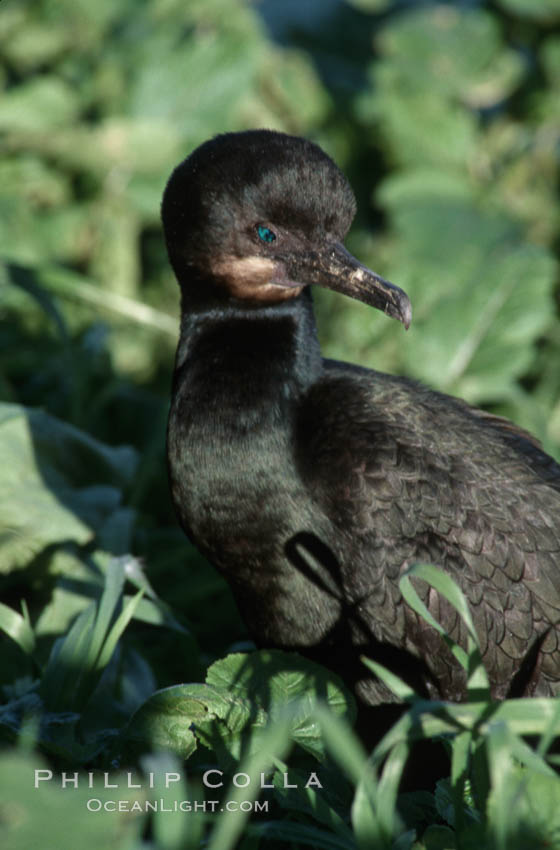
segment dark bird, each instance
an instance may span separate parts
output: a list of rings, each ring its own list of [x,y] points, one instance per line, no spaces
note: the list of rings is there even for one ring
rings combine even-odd
[[[338,672],[366,705],[392,701],[391,693],[359,661],[362,654],[386,664],[424,695],[460,701],[466,694],[465,675],[438,635],[402,601],[398,581],[410,565],[423,561],[441,567],[459,584],[470,603],[494,697],[553,694],[560,691],[560,467],[530,435],[509,422],[406,379],[322,358],[317,339],[309,284],[327,287],[374,306],[408,326],[412,312],[407,294],[362,265],[342,245],[357,207],[351,188],[340,170],[320,148],[307,140],[265,130],[220,135],[200,146],[174,170],[163,196],[162,216],[169,257],[181,288],[182,312],[168,431],[168,456],[172,496],[181,526],[192,541],[229,582],[248,629],[258,645],[299,651]],[[458,643],[466,644],[465,627],[452,608],[424,585],[423,600]]]

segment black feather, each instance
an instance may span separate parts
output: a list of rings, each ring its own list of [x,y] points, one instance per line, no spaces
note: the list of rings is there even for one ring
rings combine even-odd
[[[295,281],[303,286],[333,272],[325,259],[346,234],[356,207],[350,189],[338,168],[319,148],[303,140],[264,130],[221,136],[200,147],[173,173],[163,201],[163,219],[169,254],[183,293],[183,312],[168,433],[169,470],[173,497],[180,523],[196,545],[227,578],[252,635],[259,645],[295,649],[325,663],[345,678],[364,702],[374,704],[392,697],[360,662],[361,653],[387,664],[425,694],[459,700],[465,697],[466,678],[435,632],[403,603],[397,583],[413,562],[430,562],[445,569],[459,584],[470,602],[495,696],[560,693],[560,654],[557,650],[560,615],[560,468],[525,431],[411,381],[320,358],[309,289],[295,289],[255,282],[248,298],[236,298],[233,259],[269,260],[283,281],[305,253],[320,270]],[[426,589],[424,601],[453,637],[465,644],[465,630],[453,608]],[[271,246],[258,246],[251,235],[258,220],[278,229],[279,237]],[[211,274],[216,257],[230,263],[232,276],[217,283]]]

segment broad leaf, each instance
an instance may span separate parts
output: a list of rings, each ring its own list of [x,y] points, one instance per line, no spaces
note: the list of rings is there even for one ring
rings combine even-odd
[[[90,543],[121,504],[123,487],[130,479],[136,464],[135,452],[128,447],[114,448],[105,445],[83,432],[39,410],[27,409],[18,405],[0,404],[0,573],[26,566],[32,558],[47,546],[67,541],[83,544]]]
[[[137,710],[130,720],[124,735],[127,748],[135,749],[140,746],[173,751],[186,760],[197,748],[196,726],[206,726],[216,720],[222,720],[233,732],[239,732],[250,719],[250,705],[238,695],[232,695],[227,689],[201,684],[172,686],[156,692]]]
[[[317,756],[322,756],[324,749],[316,714],[317,701],[325,702],[334,713],[353,721],[355,714],[354,700],[337,676],[326,669],[296,654],[272,650],[262,650],[249,654],[235,653],[214,663],[208,670],[207,684],[227,688],[233,693],[246,696],[272,721],[285,716],[286,709],[290,709],[290,723],[292,736],[302,747]]]

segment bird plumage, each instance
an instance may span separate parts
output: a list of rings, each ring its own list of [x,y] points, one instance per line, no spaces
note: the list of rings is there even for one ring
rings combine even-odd
[[[170,258],[182,290],[182,317],[168,432],[169,471],[173,499],[181,525],[194,543],[228,579],[248,628],[259,644],[295,649],[325,663],[345,678],[365,704],[392,700],[390,692],[359,662],[361,653],[385,663],[424,694],[458,700],[465,698],[466,678],[437,634],[403,603],[397,584],[404,571],[416,561],[442,566],[460,584],[471,606],[495,697],[560,692],[560,468],[527,433],[511,424],[409,380],[321,358],[308,283],[336,288],[382,309],[407,325],[411,312],[405,294],[363,267],[340,246],[355,211],[352,193],[340,171],[319,148],[303,140],[264,130],[221,136],[200,147],[173,174],[163,197],[163,221]],[[431,590],[418,588],[430,610],[456,640],[467,643],[463,625],[455,610]]]

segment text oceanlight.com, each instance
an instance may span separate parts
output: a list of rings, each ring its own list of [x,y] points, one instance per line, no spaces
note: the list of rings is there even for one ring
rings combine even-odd
[[[158,800],[101,800],[97,798],[90,798],[85,805],[89,812],[145,813],[150,812],[199,812],[203,813],[212,812],[269,812],[269,801],[250,800],[238,801],[230,800],[226,801],[208,800],[197,801],[183,800],[173,800],[169,801],[162,798]]]

